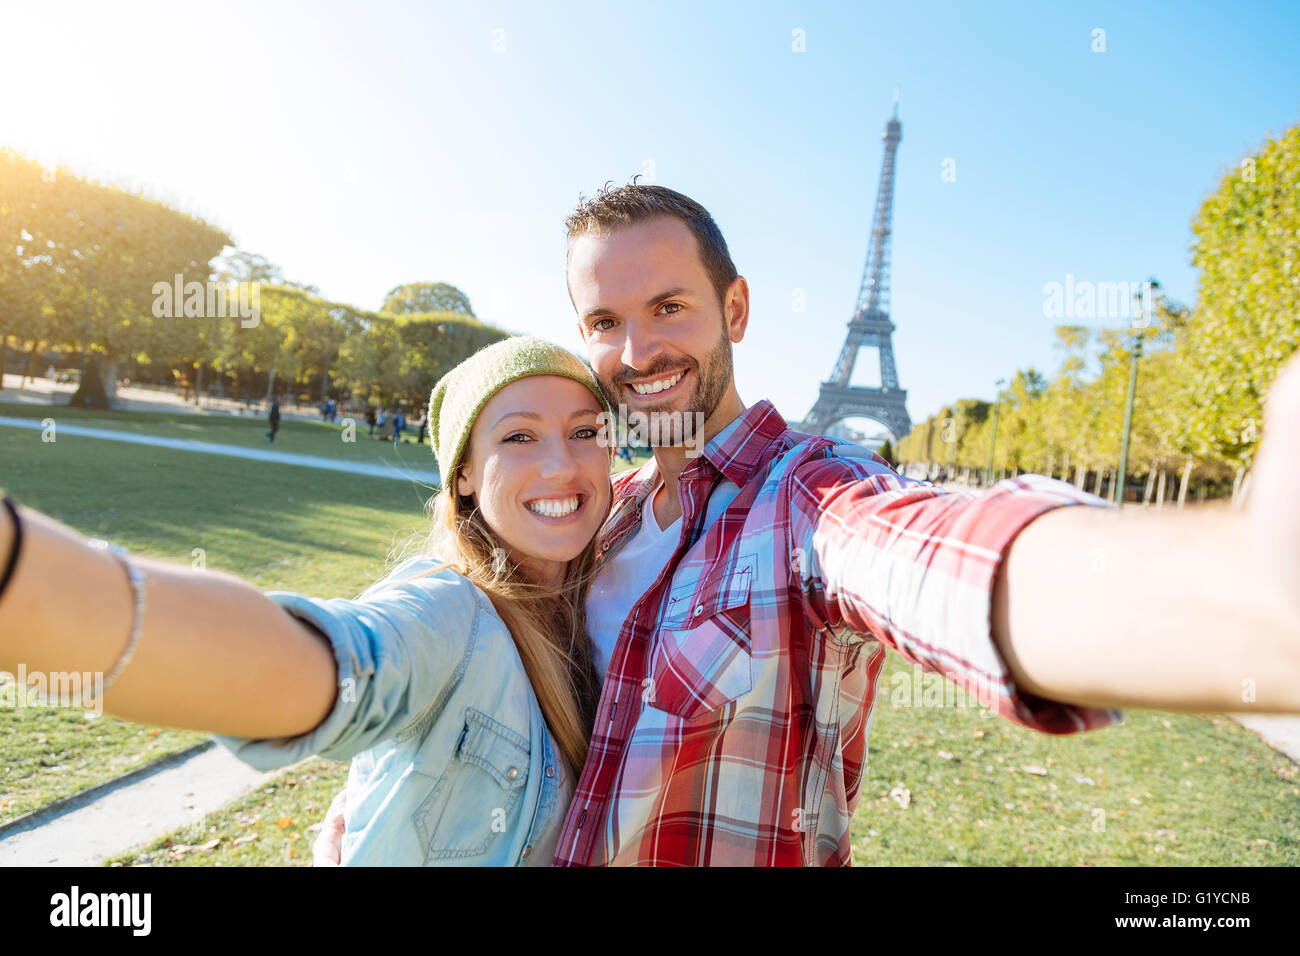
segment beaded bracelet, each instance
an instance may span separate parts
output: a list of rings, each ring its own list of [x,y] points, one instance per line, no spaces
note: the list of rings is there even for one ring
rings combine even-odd
[[[125,549],[101,539],[96,538],[87,542],[91,547],[110,552],[121,561],[127,573],[134,599],[133,617],[127,644],[114,666],[105,676],[99,690],[101,698],[126,668],[134,653],[140,637],[146,603],[145,582],[144,574],[140,570],[129,558]]]

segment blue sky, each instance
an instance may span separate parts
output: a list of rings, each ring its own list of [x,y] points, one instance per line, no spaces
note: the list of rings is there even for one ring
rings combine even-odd
[[[0,143],[138,186],[227,228],[241,247],[263,254],[329,297],[375,309],[394,284],[424,279],[456,283],[485,320],[581,348],[564,287],[562,218],[581,192],[640,173],[702,201],[719,222],[752,292],[752,327],[735,355],[741,399],[770,398],[788,418],[803,417],[837,357],[861,277],[893,87],[902,87],[892,277],[897,367],[915,421],[957,396],[993,396],[993,381],[1029,364],[1054,372],[1053,320],[1044,316],[1043,285],[1054,280],[1136,281],[1154,274],[1174,299],[1195,301],[1189,221],[1225,169],[1300,119],[1300,4],[889,4],[660,2],[622,6],[594,2],[294,3],[0,4],[9,82],[0,87]],[[944,160],[954,160],[956,182],[942,181]],[[1105,30],[1105,52],[1093,52],[1095,29]]]

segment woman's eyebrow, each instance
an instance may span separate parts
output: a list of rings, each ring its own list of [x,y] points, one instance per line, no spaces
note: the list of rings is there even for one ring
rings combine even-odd
[[[491,427],[494,428],[507,418],[513,417],[521,417],[536,420],[541,418],[540,414],[534,412],[514,411],[510,411],[501,415],[493,422]]]
[[[514,417],[520,417],[532,420],[540,420],[542,416],[538,413],[534,412],[518,411],[510,411],[501,415],[493,422],[491,427],[494,428],[507,418]],[[599,410],[590,408],[579,409],[571,413],[569,417],[571,420],[580,416],[590,414],[599,414]]]

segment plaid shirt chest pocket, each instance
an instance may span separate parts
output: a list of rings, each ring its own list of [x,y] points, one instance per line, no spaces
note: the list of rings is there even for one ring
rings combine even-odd
[[[724,571],[713,574],[700,582],[673,588],[660,626],[652,658],[651,676],[646,680],[643,698],[648,705],[686,720],[703,718],[752,690],[749,596],[755,565],[753,557],[744,557]]]

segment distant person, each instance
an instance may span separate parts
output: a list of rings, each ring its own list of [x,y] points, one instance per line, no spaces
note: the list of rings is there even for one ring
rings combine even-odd
[[[418,428],[417,443],[423,445],[427,427],[427,411],[422,411],[417,423]]]
[[[268,433],[264,436],[265,440],[273,443],[280,424],[280,408],[278,400],[273,400],[271,404],[268,418],[270,429]]]
[[[367,406],[366,417],[366,421],[369,427],[369,433],[370,437],[374,437],[374,432],[377,422],[377,416],[375,407],[371,405],[372,406]]]
[[[404,415],[399,409],[395,409],[393,414],[394,442],[398,444],[401,440],[401,434],[406,424]]]

